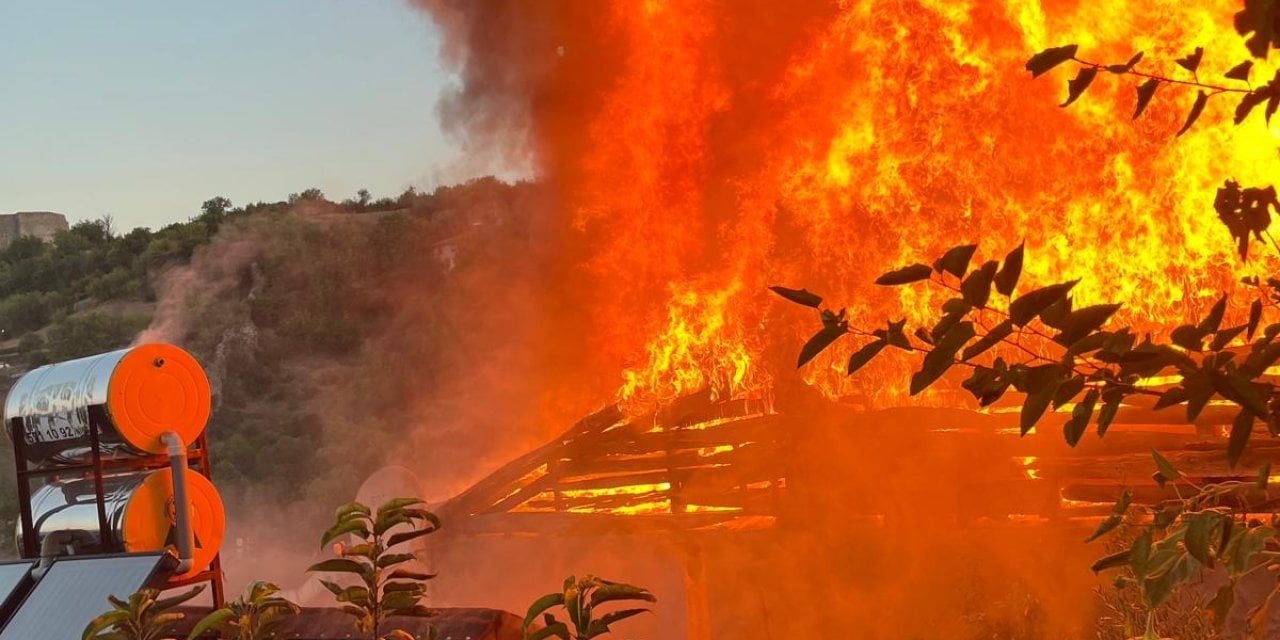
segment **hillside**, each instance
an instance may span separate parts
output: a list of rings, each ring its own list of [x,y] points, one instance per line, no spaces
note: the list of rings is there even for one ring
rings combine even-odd
[[[490,341],[500,330],[499,313],[519,306],[515,301],[473,296],[474,287],[522,276],[488,272],[489,257],[534,252],[527,226],[536,188],[486,179],[424,195],[409,192],[395,200],[370,201],[367,196],[334,204],[311,190],[284,201],[234,208],[223,198],[210,199],[197,217],[153,232],[142,228],[119,234],[107,220],[77,223],[48,242],[23,237],[0,253],[0,366],[4,389],[31,366],[117,349],[138,340],[170,341],[189,350],[204,364],[215,396],[209,430],[215,477],[233,520],[257,521],[264,510],[270,513],[267,530],[283,517],[302,523],[322,521],[337,500],[347,500],[370,470],[395,459],[430,466],[437,459],[430,444],[449,429],[423,433],[452,379],[442,376],[473,340]],[[6,440],[0,463],[0,547],[7,552],[16,512],[12,483],[12,455]],[[412,456],[403,445],[413,440],[426,450]],[[251,527],[241,526],[236,536],[256,536]],[[468,311],[444,314],[464,303]]]

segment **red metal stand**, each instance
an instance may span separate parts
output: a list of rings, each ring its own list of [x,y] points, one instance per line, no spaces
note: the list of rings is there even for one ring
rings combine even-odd
[[[116,547],[113,533],[107,522],[103,480],[105,476],[117,473],[167,469],[170,465],[166,455],[141,456],[104,460],[101,452],[99,436],[101,425],[108,419],[100,407],[92,407],[88,410],[92,453],[90,463],[33,468],[26,455],[26,425],[22,417],[11,418],[9,426],[12,437],[17,481],[19,516],[22,538],[20,553],[23,558],[33,559],[40,557],[40,542],[37,538],[31,501],[33,479],[82,474],[93,477],[100,539],[103,551]],[[225,594],[219,553],[204,571],[183,579],[173,578],[166,583],[166,589],[206,582],[210,584],[215,609],[225,605]],[[211,467],[206,436],[203,432],[188,451],[189,466],[211,480]]]

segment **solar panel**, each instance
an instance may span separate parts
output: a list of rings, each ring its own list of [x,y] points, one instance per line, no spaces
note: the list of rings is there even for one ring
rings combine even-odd
[[[108,594],[124,598],[151,583],[172,562],[165,552],[110,556],[61,558],[56,560],[41,578],[0,633],[0,640],[79,640],[89,621],[110,609]]]
[[[31,561],[0,563],[0,621],[7,619],[23,596],[27,593],[31,585],[30,571],[34,568],[35,563]]]

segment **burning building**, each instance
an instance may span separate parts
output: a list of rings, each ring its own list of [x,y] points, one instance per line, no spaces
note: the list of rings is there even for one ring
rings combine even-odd
[[[852,378],[844,374],[852,342],[793,373],[794,356],[812,328],[806,317],[774,304],[767,286],[781,284],[821,291],[859,327],[881,327],[886,319],[933,321],[944,299],[926,289],[873,287],[880,272],[935,256],[961,242],[980,242],[980,260],[1026,243],[1026,287],[1077,278],[1076,303],[1123,302],[1118,321],[1156,332],[1196,319],[1223,293],[1235,294],[1240,277],[1274,268],[1264,260],[1242,265],[1209,207],[1223,178],[1261,184],[1277,170],[1276,137],[1258,121],[1240,127],[1204,126],[1174,138],[1194,97],[1172,86],[1157,94],[1141,120],[1130,120],[1134,87],[1122,77],[1103,78],[1069,111],[1057,107],[1065,88],[1022,71],[1031,52],[1073,42],[1090,60],[1123,62],[1140,49],[1161,73],[1176,73],[1172,60],[1201,45],[1207,52],[1200,74],[1222,73],[1248,56],[1228,19],[1238,3],[932,2],[551,2],[418,0],[442,31],[445,55],[462,80],[438,110],[470,159],[530,172],[551,195],[536,233],[557,251],[540,264],[536,312],[518,320],[520,338],[539,345],[540,366],[525,373],[542,415],[513,417],[522,441],[545,440],[443,506],[457,528],[436,557],[446,565],[483,547],[495,561],[472,571],[492,577],[523,563],[552,586],[557,571],[616,573],[677,597],[653,630],[687,629],[689,637],[776,637],[829,631],[834,620],[866,637],[1077,637],[1092,616],[1090,560],[1100,552],[1079,543],[1090,522],[1114,501],[1119,483],[1143,483],[1152,446],[1169,451],[1202,478],[1227,476],[1213,414],[1194,428],[1145,406],[1127,407],[1114,433],[1068,450],[1051,419],[1025,439],[1001,407],[979,414],[947,389],[907,398],[908,360],[876,362]],[[489,593],[516,609],[540,590],[490,583]],[[1231,117],[1212,102],[1202,123]],[[438,588],[473,566],[459,560]]]

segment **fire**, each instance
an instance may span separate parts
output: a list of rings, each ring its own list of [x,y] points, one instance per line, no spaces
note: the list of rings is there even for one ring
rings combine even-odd
[[[617,396],[637,412],[695,388],[710,386],[725,396],[751,394],[770,384],[765,371],[784,369],[814,325],[791,305],[776,306],[767,285],[805,286],[848,308],[852,324],[875,327],[890,317],[928,323],[946,294],[911,288],[884,290],[870,283],[891,267],[933,258],[957,243],[981,241],[977,260],[996,259],[1025,240],[1028,259],[1021,289],[1078,277],[1078,302],[1123,301],[1123,320],[1148,329],[1173,326],[1196,316],[1244,275],[1271,267],[1240,264],[1210,208],[1214,191],[1227,177],[1244,184],[1265,184],[1280,168],[1275,135],[1258,118],[1230,127],[1232,105],[1216,97],[1191,133],[1174,139],[1194,96],[1187,90],[1163,85],[1141,120],[1131,121],[1135,82],[1106,73],[1069,109],[1059,109],[1069,70],[1034,81],[1021,67],[1030,54],[1049,46],[1078,42],[1086,59],[1113,63],[1145,50],[1143,69],[1179,77],[1173,59],[1203,45],[1202,78],[1215,78],[1248,56],[1228,19],[1239,0],[1059,3],[1018,0],[906,0],[897,3],[648,1],[637,3],[582,3],[555,13],[517,3],[503,10],[520,14],[464,33],[473,40],[463,99],[488,108],[507,100],[509,121],[490,128],[526,132],[537,173],[546,175],[562,200],[565,233],[583,248],[571,269],[589,284],[591,321],[582,338],[591,369],[606,377],[625,370]],[[820,359],[805,372],[808,381],[833,397],[859,393],[875,402],[901,398],[906,364],[877,363],[852,380],[843,373],[844,351]],[[426,2],[446,26],[468,11],[483,22],[488,11],[440,0]],[[504,45],[493,48],[490,28],[503,29]],[[1258,64],[1254,78],[1270,77],[1272,70]],[[791,346],[767,354],[766,344]]]

